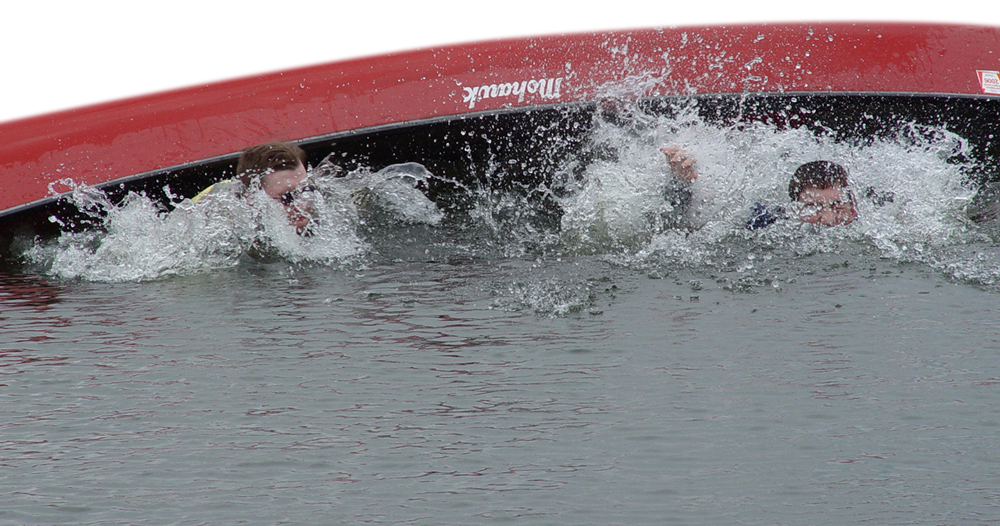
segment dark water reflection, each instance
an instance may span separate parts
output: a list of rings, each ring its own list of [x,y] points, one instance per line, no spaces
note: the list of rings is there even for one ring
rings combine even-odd
[[[872,270],[819,265],[781,287],[740,293],[709,277],[627,270],[597,258],[567,258],[554,261],[410,263],[345,270],[268,263],[142,284],[98,284],[6,277],[2,287],[0,459],[0,522],[15,524],[330,524],[467,524],[517,521],[535,524],[987,524],[995,518],[1000,498],[996,396],[1000,378],[996,293],[948,281],[926,269],[898,264]]]

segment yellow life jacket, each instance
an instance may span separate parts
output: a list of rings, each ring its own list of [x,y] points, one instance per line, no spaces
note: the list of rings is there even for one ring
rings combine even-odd
[[[237,194],[242,185],[240,181],[234,179],[230,179],[217,182],[204,189],[195,196],[191,198],[192,202],[196,203],[203,199],[203,198],[224,193]]]

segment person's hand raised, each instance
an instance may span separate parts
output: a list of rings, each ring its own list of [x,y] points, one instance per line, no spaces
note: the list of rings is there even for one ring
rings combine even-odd
[[[675,178],[683,181],[690,182],[697,178],[696,161],[689,153],[679,147],[674,145],[661,147],[660,149],[666,157],[671,171]]]

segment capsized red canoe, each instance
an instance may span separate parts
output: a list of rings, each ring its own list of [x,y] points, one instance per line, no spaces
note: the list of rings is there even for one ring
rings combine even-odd
[[[297,141],[318,159],[335,150],[356,161],[374,164],[413,160],[427,163],[435,173],[467,173],[476,162],[550,157],[554,136],[562,148],[571,148],[586,134],[592,114],[623,98],[651,101],[697,98],[709,114],[721,119],[738,104],[741,117],[794,120],[804,115],[828,128],[850,128],[853,133],[869,133],[901,119],[951,126],[973,140],[982,159],[997,159],[1000,134],[1000,28],[958,25],[860,23],[798,23],[651,29],[536,37],[439,47],[283,71],[134,98],[0,124],[0,221],[9,232],[16,223],[58,211],[59,197],[74,184],[94,186],[111,191],[171,192],[175,196],[190,195],[228,174],[240,149],[269,140]],[[525,170],[523,178],[544,177],[544,169]]]

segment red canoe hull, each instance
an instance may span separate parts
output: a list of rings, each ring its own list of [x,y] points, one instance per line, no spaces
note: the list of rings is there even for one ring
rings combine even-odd
[[[217,159],[228,159],[249,145],[272,140],[302,141],[360,135],[405,124],[433,123],[477,115],[585,104],[609,98],[732,95],[772,96],[809,95],[960,98],[993,104],[1000,99],[1000,28],[945,25],[814,23],[658,29],[541,37],[435,48],[322,65],[178,90],[0,124],[0,219],[53,201],[53,196],[70,188],[61,181],[100,186],[127,184],[156,176],[156,184],[170,183],[170,173]],[[972,119],[997,119],[994,106],[990,110],[970,113]]]

